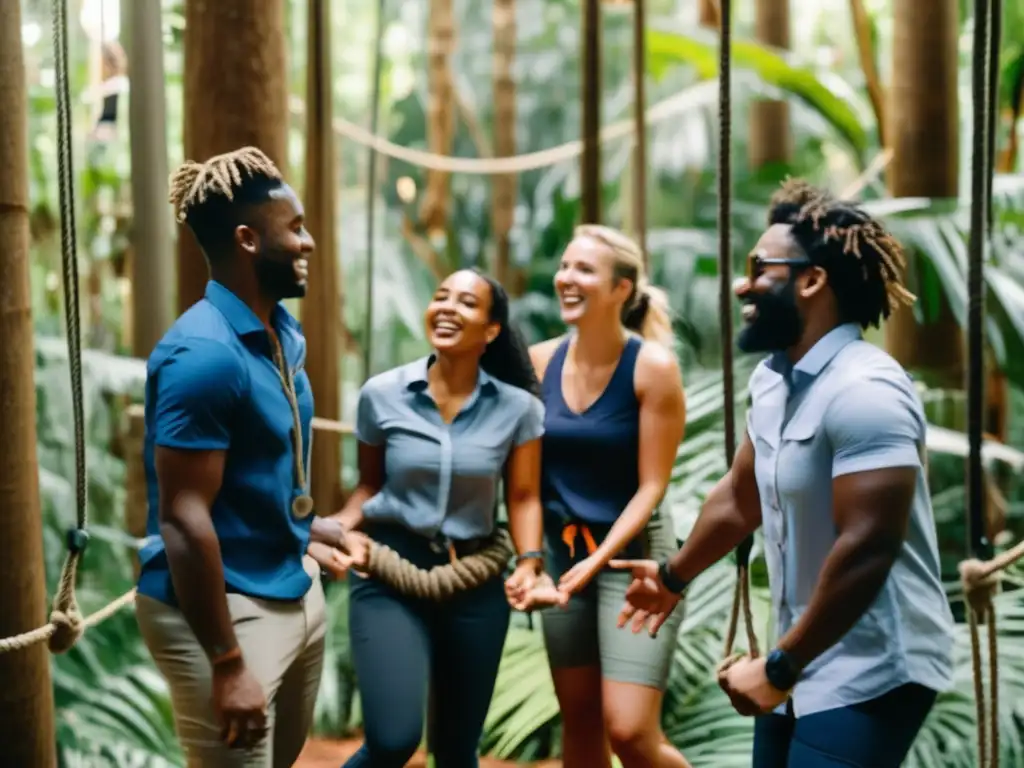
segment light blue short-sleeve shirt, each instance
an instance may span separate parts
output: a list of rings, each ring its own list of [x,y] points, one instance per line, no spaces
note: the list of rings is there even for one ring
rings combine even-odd
[[[491,377],[481,369],[475,390],[449,425],[444,422],[428,389],[427,372],[434,358],[426,357],[370,378],[361,390],[357,406],[356,435],[362,443],[385,446],[385,479],[383,488],[363,506],[363,516],[369,521],[399,523],[430,538],[439,537],[457,541],[487,536],[493,532],[499,484],[513,447],[542,437],[544,414],[543,402],[530,393]]]
[[[910,681],[941,692],[952,685],[953,618],[942,585],[936,530],[926,476],[924,411],[912,381],[900,365],[884,351],[862,339],[858,326],[846,323],[823,337],[794,367],[780,354],[764,360],[755,370],[749,383],[752,400],[747,427],[755,452],[755,472],[761,499],[764,537],[777,639],[788,631],[806,609],[824,563],[837,539],[833,513],[832,480],[840,475],[893,467],[917,467],[917,486],[904,545],[880,594],[866,613],[842,639],[806,668],[793,693],[793,709],[797,717],[870,700]]]

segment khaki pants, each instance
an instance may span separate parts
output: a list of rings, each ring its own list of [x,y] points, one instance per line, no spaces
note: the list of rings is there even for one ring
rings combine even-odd
[[[262,684],[268,701],[268,734],[261,744],[250,750],[228,749],[220,739],[220,726],[213,714],[210,663],[181,612],[165,604],[139,594],[136,603],[137,618],[144,642],[169,685],[177,732],[186,755],[188,768],[290,768],[298,758],[310,728],[321,677],[326,627],[324,595],[318,574],[308,594],[297,602],[274,602],[233,594],[226,596],[236,635],[248,667]]]

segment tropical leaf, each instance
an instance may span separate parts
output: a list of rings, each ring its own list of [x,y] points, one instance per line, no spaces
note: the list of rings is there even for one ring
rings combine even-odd
[[[805,64],[800,64],[795,56],[750,41],[734,40],[732,46],[733,67],[755,71],[760,79],[801,100],[823,117],[849,145],[860,160],[869,146],[865,126],[871,122],[870,114],[860,95],[845,82],[831,73],[816,70]],[[671,67],[682,64],[694,67],[701,78],[717,76],[719,44],[717,35],[700,30],[687,33],[651,29],[647,35],[648,69],[658,79]]]

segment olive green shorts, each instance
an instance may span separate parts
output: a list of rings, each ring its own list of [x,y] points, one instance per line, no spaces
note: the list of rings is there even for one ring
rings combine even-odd
[[[667,683],[679,630],[684,617],[685,600],[679,605],[653,639],[645,630],[635,635],[629,627],[618,629],[617,622],[631,578],[629,573],[605,568],[583,591],[572,596],[566,608],[549,608],[541,611],[544,638],[551,669],[599,666],[603,679],[649,686],[663,691]],[[649,557],[657,560],[678,550],[670,519],[656,511],[646,530]],[[548,522],[547,526],[548,572],[556,580],[587,554],[579,544],[574,558]]]

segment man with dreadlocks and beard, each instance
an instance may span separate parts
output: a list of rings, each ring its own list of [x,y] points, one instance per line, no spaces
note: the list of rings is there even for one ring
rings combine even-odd
[[[285,768],[296,761],[309,728],[321,673],[325,628],[324,598],[316,563],[304,556],[310,537],[312,505],[305,482],[314,402],[303,366],[307,347],[299,325],[280,302],[306,294],[307,262],[315,244],[304,226],[302,205],[272,162],[257,148],[244,148],[201,163],[187,162],[172,175],[170,197],[178,219],[189,227],[208,260],[211,276],[204,298],[183,314],[157,345],[148,361],[145,400],[145,460],[148,498],[147,542],[142,550],[136,613],[143,639],[169,685],[176,726],[190,768],[243,766]]]
[[[899,283],[903,260],[900,245],[872,218],[851,203],[836,200],[802,182],[790,180],[771,200],[768,228],[749,255],[747,276],[735,286],[746,322],[737,339],[742,351],[769,353],[752,374],[746,432],[729,473],[709,493],[689,539],[678,553],[662,561],[612,562],[634,574],[618,624],[656,633],[692,580],[762,526],[777,641],[766,657],[724,664],[718,680],[739,713],[756,717],[753,768],[898,768],[938,694],[951,686],[952,616],[942,587],[935,526],[926,476],[924,414],[912,380],[887,353],[862,339],[861,331],[915,298]]]

